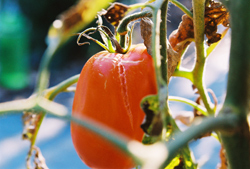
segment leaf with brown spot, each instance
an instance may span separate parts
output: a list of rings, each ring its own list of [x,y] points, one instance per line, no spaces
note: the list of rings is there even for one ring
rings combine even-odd
[[[123,18],[124,17],[126,12],[129,8],[128,6],[121,3],[118,3],[116,2],[112,4],[107,10],[108,11],[103,11],[100,13],[99,14],[103,15],[109,23],[110,23],[116,27],[118,26],[120,22]]]

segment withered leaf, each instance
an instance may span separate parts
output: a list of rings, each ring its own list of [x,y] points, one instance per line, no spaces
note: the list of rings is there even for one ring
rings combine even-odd
[[[141,35],[144,41],[144,45],[146,46],[147,50],[147,51],[151,56],[152,54],[152,32],[153,22],[147,17],[143,18],[142,18],[140,22]]]
[[[173,49],[174,50],[179,53],[181,53],[194,39],[194,30],[193,21],[190,17],[185,14],[182,17],[182,21],[179,25],[178,29],[172,32],[169,37],[169,41]]]
[[[179,120],[181,122],[185,125],[187,126],[191,125],[194,119],[194,113],[190,111],[189,113],[189,111],[185,111],[175,117],[175,120]]]
[[[33,136],[37,128],[38,123],[40,120],[42,116],[42,114],[40,114],[34,113],[30,111],[27,111],[23,113],[22,119],[24,127],[22,135],[22,137],[25,141],[26,139],[30,141],[33,139]]]
[[[48,169],[47,165],[46,164],[45,159],[42,154],[39,148],[37,147],[33,147],[33,148],[35,151],[35,155],[34,159],[35,169]]]
[[[229,27],[229,13],[225,7],[219,2],[215,2],[211,0],[208,5],[205,9],[205,34],[207,38],[207,44],[210,45],[217,42],[221,39],[221,34],[217,33],[217,26],[221,24],[226,27]],[[186,14],[182,16],[182,21],[179,26],[177,30],[173,31],[169,37],[169,39],[170,43],[174,50],[178,52],[182,52],[186,47],[188,45],[193,41],[194,37],[194,32],[193,19],[189,18]]]
[[[140,23],[141,35],[144,41],[144,45],[146,46],[147,50],[147,51],[151,56],[152,54],[152,32],[153,22],[147,17],[145,17],[141,19]],[[168,69],[168,77],[167,81],[169,82],[170,77],[171,77],[175,70],[177,65],[181,58],[181,55],[172,49],[171,44],[170,46],[168,41],[167,47]]]
[[[210,5],[205,8],[205,33],[208,39],[207,42],[208,46],[209,45],[213,43],[218,42],[221,38],[221,34],[217,33],[217,26],[221,24],[225,27],[229,27],[229,13],[225,7],[219,2],[210,1]]]
[[[128,9],[129,8],[128,6],[121,3],[118,3],[116,2],[112,4],[107,10],[108,11],[103,11],[102,13],[98,13],[104,16],[108,22],[115,26],[116,28],[119,24],[119,23],[125,15],[125,13]]]
[[[42,169],[48,169],[47,165],[46,164],[45,159],[42,154],[39,148],[35,146],[31,146],[30,149],[28,156],[26,160],[26,162],[27,168]],[[31,165],[31,159],[33,159],[33,163]],[[32,167],[33,166],[35,167]]]

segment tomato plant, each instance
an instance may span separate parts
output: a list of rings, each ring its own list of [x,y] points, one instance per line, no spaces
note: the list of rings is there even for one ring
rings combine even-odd
[[[130,50],[125,54],[111,53],[104,51],[98,53],[90,58],[83,68],[78,81],[74,99],[72,112],[73,116],[81,118],[87,117],[103,124],[126,136],[130,139],[141,141],[143,136],[143,132],[140,126],[143,121],[145,115],[140,106],[141,99],[147,95],[152,94],[156,94],[157,90],[156,85],[154,66],[152,57],[147,52],[145,46],[141,44],[131,47]],[[86,164],[92,168],[132,168],[134,165],[131,158],[128,157],[110,143],[99,136],[80,126],[72,122],[71,129],[72,137],[75,148],[80,157]]]
[[[250,40],[250,25],[248,21],[250,16],[248,8],[250,2],[243,0],[225,0],[221,3],[211,0],[192,0],[192,11],[176,0],[151,0],[144,3],[133,4],[128,6],[120,3],[113,3],[109,8],[98,13],[98,26],[89,28],[80,33],[77,41],[77,45],[83,45],[89,42],[80,43],[80,38],[84,37],[97,43],[107,51],[101,52],[91,57],[84,67],[80,75],[75,75],[52,87],[48,88],[50,75],[49,70],[51,59],[59,49],[64,44],[77,32],[89,23],[100,8],[106,8],[109,1],[95,0],[81,0],[78,5],[67,12],[60,18],[54,22],[48,33],[48,47],[45,52],[39,70],[37,83],[33,95],[26,99],[0,103],[0,115],[16,112],[24,112],[23,119],[24,124],[23,139],[30,140],[30,148],[28,152],[26,162],[27,168],[31,168],[31,159],[35,168],[48,168],[40,150],[36,146],[36,140],[39,129],[46,114],[65,120],[71,121],[71,132],[74,146],[82,161],[92,168],[131,168],[136,165],[140,168],[179,168],[192,169],[201,168],[200,164],[196,164],[188,145],[190,141],[210,136],[216,137],[221,145],[220,157],[222,162],[219,168],[250,169],[250,135],[249,130],[250,56],[248,37]],[[225,100],[221,110],[218,110],[216,94],[204,84],[205,70],[209,56],[226,33],[231,26],[231,46],[228,79],[228,83]],[[195,101],[180,97],[168,95],[168,84],[172,77],[180,77],[188,79],[199,97]],[[177,30],[172,32],[167,40],[167,22],[168,2],[173,3],[185,13]],[[53,101],[59,93],[75,91],[72,116],[66,107]],[[184,103],[194,108],[192,114],[181,113],[178,118],[174,117],[174,110],[169,105],[170,100]],[[186,49],[190,46],[191,42],[195,42],[195,56],[193,68],[188,69],[182,64]],[[131,46],[132,32],[137,19],[141,19],[140,24],[142,38],[147,49],[142,45]],[[106,26],[102,25],[103,16],[115,28],[113,32]],[[103,43],[91,37],[95,32],[100,32]],[[183,133],[176,120],[182,121],[187,128]],[[221,23],[226,29],[220,34],[216,29]],[[140,12],[130,13],[132,10],[140,8]],[[147,135],[142,140],[143,132],[140,125]],[[146,112],[146,122],[141,125]],[[77,82],[76,89],[70,86]],[[147,123],[146,129],[142,126]]]

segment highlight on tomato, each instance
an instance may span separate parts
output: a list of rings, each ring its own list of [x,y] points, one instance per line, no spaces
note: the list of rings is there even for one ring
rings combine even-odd
[[[147,52],[146,48],[142,43],[131,47],[126,54],[114,53],[110,53],[107,51],[103,51],[96,54],[87,61],[82,70],[76,88],[73,104],[72,115],[79,118],[87,117],[107,126],[115,131],[124,135],[130,139],[142,141],[143,135],[143,131],[140,127],[144,119],[145,114],[141,108],[140,103],[143,97],[152,94],[156,94],[157,91],[153,61],[152,57]],[[133,168],[135,165],[131,157],[128,156],[115,146],[110,143],[96,134],[74,123],[71,123],[71,131],[73,143],[76,150],[82,161],[91,168],[114,168],[118,169],[127,168]]]

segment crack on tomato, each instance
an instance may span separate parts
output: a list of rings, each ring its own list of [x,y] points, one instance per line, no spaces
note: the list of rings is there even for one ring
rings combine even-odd
[[[125,106],[127,114],[129,118],[132,129],[134,129],[133,124],[133,117],[130,106],[128,94],[128,90],[126,76],[126,70],[123,64],[122,55],[117,55],[118,63],[118,69],[119,77],[121,88],[121,95],[122,93],[123,102]]]

